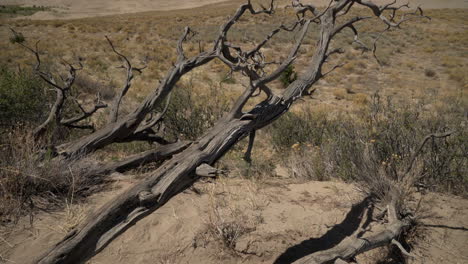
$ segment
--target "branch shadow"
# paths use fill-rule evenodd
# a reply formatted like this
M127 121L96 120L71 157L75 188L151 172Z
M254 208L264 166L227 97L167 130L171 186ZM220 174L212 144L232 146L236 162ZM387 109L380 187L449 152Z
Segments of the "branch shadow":
M467 231L468 231L468 228L462 226L458 227L454 226L441 225L433 224L422 224L422 226L426 227L437 228L441 228L454 230Z
M316 252L326 250L332 248L337 245L348 236L352 235L359 227L362 217L367 217L363 215L365 210L369 205L372 197L367 197L360 202L352 206L351 210L347 214L343 221L340 223L335 225L321 237L317 238L311 238L303 241L299 244L293 246L287 249L275 260L274 264L290 264L306 256ZM369 224L370 216L365 224L365 226Z

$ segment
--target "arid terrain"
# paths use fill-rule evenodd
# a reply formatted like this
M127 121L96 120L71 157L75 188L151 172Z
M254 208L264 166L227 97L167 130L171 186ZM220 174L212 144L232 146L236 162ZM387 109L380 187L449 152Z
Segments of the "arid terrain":
M59 19L72 19L108 15L132 13L152 11L164 11L182 9L186 9L208 5L216 3L225 2L234 3L243 1L235 0L180 0L175 2L164 0L138 0L134 1L124 0L113 1L103 0L37 0L33 1L29 0L2 0L1 4L12 5L18 5L33 6L31 5L52 7L52 11L41 11L29 17L29 19L38 19L42 20ZM414 5L419 5L426 9L429 8L468 8L468 2L464 0L412 0L408 1L398 0L398 3L404 3L408 2ZM303 3L311 3L320 6L326 6L329 1L325 0L308 0ZM376 3L381 3L386 2L385 0L377 0Z
M307 254L330 246L354 232L358 224L354 219L364 208L358 204L362 197L355 186L336 182L320 182L294 183L290 180L280 179L258 182L236 179L223 179L212 183L198 183L194 189L182 193L168 203L164 208L141 221L117 239L108 247L89 262L95 264L126 263L235 263L290 263ZM412 263L425 264L454 263L468 263L468 254L465 249L468 236L465 226L468 213L468 200L442 195L442 199L438 198L440 194L424 195L424 207L420 210L429 218L421 220L424 224L411 239L416 241L414 254L418 257ZM73 206L69 211L38 215L32 228L26 220L19 225L25 228L7 239L7 244L2 247L2 255L13 263L26 263L60 240L67 228L68 221L85 217L86 213L97 208L129 187L136 180L127 176L119 178L109 190L91 197L87 204ZM239 237L233 248L226 247L222 237L217 235L217 227L224 225L235 227ZM380 250L359 256L358 262L368 264L375 263L389 252ZM421 197L415 197L412 203L417 203Z
M459 264L468 262L468 184L466 147L467 141L468 77L468 0L410 0L411 4L422 6L430 19L415 20L381 37L376 54L380 63L369 53L364 53L352 42L353 36L350 31L332 41L332 47L344 46L347 53L330 59L335 63L347 62L314 85L316 90L296 103L288 114L269 127L258 131L251 163L242 160L248 140L244 139L219 160L216 166L227 173L215 179L203 179L124 232L87 263L99 264L122 263L291 263L308 254L334 246L361 227L357 217L367 209L361 202L365 195L350 157L363 150L354 145L374 146L382 151L384 157L377 163L385 169L397 163L404 167L411 156L404 144L418 145L425 135L449 126L459 133L439 144L434 139L415 166L424 184L411 188L404 200L415 215L416 227L405 234L405 246L414 257L403 257L394 246L386 246L358 256L357 263ZM51 0L1 0L1 4L51 7L27 16L0 13L0 60L5 67L22 72L34 65L34 56L22 47L11 42L11 28L22 34L31 46L37 41L44 64L55 72L64 71L64 61L83 63L76 80L77 100L88 109L94 102L96 92L104 101L112 99L126 79L120 60L111 50L105 36L137 66L147 66L137 75L122 105L121 115L130 113L158 83L177 59L176 44L186 25L198 33L184 45L189 56L210 48L218 28L242 1L202 0L163 1ZM6 190L9 180L34 175L36 169L28 166L29 158L17 164L0 154L1 196L0 263L28 263L58 242L71 230L80 225L94 211L138 182L153 168L152 164L131 171L127 174L113 173L105 183L96 187L74 175L66 179L67 190L62 193L47 190L31 199L37 205L16 213L18 205ZM194 140L211 126L249 83L240 73L230 74L229 69L217 60L191 72L181 79L174 94L168 109L167 118L176 120L166 125L165 136L171 139ZM231 41L249 47L263 39L274 28L295 18L291 10L280 8L272 18L248 16L239 21L229 36ZM125 156L149 149L153 146L142 141L110 145L97 151L90 158L92 163L117 161ZM298 33L280 32L265 48L265 55L272 60L282 60ZM302 72L314 51L316 37L312 34L304 40L292 72ZM373 20L358 26L365 33L360 37L367 45L384 28ZM17 127L4 134L0 145L26 145L26 141ZM95 128L103 127L107 111L88 120ZM284 91L283 80L270 83L274 92ZM185 130L185 124L197 120L194 130ZM323 7L327 1L306 1ZM370 225L369 233L378 232L378 226ZM27 145L19 156L28 158ZM246 105L253 105L262 99L257 97ZM86 132L75 132L67 136L79 136ZM359 8L356 13L368 14Z

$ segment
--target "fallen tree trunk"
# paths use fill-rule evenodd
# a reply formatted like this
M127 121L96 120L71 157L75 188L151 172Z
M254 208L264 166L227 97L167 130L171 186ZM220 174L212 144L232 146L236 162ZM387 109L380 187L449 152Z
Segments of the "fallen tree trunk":
M216 130L202 138L198 143L194 144L181 153L176 155L151 174L148 178L103 207L88 219L87 223L79 230L73 231L50 251L41 258L37 263L81 263L97 253L115 237L132 225L138 220L162 206L172 197L189 186L199 178L195 173L196 168L204 163L211 164L229 149L238 139L243 137L250 128L252 121L237 120L237 121L219 123Z
M107 175L113 172L117 172L122 173L127 171L133 169L140 167L152 162L163 161L168 159L174 155L179 153L188 147L191 144L188 142L179 141L179 142L174 143L157 147L153 149L140 153L131 156L119 161L105 165L106 164L101 164L90 170L86 172L89 175Z
M190 30L186 30L178 45L179 60L174 69L172 69L158 89L153 92L135 112L97 132L72 144L64 146L59 151L66 156L73 156L83 153L87 153L111 143L123 140L135 132L145 117L171 90L183 74L196 67L204 64L215 58L219 59L235 71L240 71L250 78L249 85L235 103L230 112L221 119L202 137L164 163L156 170L148 174L146 179L99 209L82 226L71 232L59 243L41 257L37 263L82 263L100 251L117 236L140 219L161 207L171 198L195 182L200 176L195 173L200 166L212 165L240 140L257 130L267 126L289 110L293 103L304 95L312 85L337 67L324 74L321 68L329 57L338 51L328 51L331 39L345 28L352 28L357 38L357 33L353 24L366 18L359 17L355 18L336 26L336 17L347 14L353 3L375 7L367 2L356 0L330 1L329 6L319 14L316 8L310 11L315 15L310 19L303 18L295 22L291 30L300 25L300 34L286 59L274 70L269 74L253 73L252 69L265 67L264 55L259 51L278 30L273 31L267 38L251 51L246 52L228 42L226 35L230 27L248 10L252 14L273 14L273 0L270 7L256 12L250 2L241 6L230 20L222 27L220 35L215 44L213 51L188 59L183 56L182 43ZM320 25L318 41L309 64L294 83L293 81L281 95L275 95L266 85L278 78L295 60L302 42L309 29L309 25L314 22ZM267 98L248 112L242 111L248 100L253 97L257 90L267 93ZM387 24L388 20L381 13L391 6L388 5L375 14ZM236 50L237 56L231 55L230 50ZM280 29L290 30L281 24ZM131 158L126 164L132 163ZM140 157L134 159L141 161ZM122 165L117 165L113 170ZM391 25L396 27L400 24Z
M116 142L123 141L128 137L133 135L145 118L156 106L161 104L182 76L193 69L207 63L215 58L214 51L210 53L204 53L200 55L182 62L171 70L166 77L161 83L158 88L154 90L134 112L117 121L111 123L92 134L79 139L74 142L64 144L57 147L58 153L63 156L68 157L75 158L94 151Z

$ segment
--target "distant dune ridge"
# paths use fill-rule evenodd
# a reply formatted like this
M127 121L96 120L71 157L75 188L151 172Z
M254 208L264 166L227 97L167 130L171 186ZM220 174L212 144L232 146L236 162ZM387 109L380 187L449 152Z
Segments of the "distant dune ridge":
M239 0L180 0L176 1L164 0L2 0L1 3L3 4L34 5L50 6L55 7L55 11L39 12L28 18L35 19L70 19L108 15L117 14L132 13L150 11L160 11L192 8L223 2L244 2ZM409 0L415 6L420 5L424 8L468 8L468 0ZM303 3L312 3L319 6L325 5L330 1L326 0L304 0ZM391 0L372 0L376 3L387 3ZM284 5L290 1L281 0L277 2ZM407 0L399 0L397 1L406 4Z

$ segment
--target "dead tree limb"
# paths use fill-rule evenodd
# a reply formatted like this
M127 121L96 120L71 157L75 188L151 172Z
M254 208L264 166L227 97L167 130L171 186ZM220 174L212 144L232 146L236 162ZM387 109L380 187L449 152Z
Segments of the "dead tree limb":
M159 208L175 195L192 185L200 177L196 170L202 166L211 166L239 141L255 131L269 125L290 109L294 102L304 96L313 85L324 76L322 69L327 57L331 40L345 28L335 24L337 15L345 12L350 5L354 3L365 5L363 1L355 0L340 0L331 2L328 7L311 19L302 18L297 21L300 33L284 61L275 69L268 73L258 69L264 67L262 56L256 52L260 59L248 58L242 49L229 43L227 33L246 11L253 15L274 13L272 0L269 7L255 10L250 1L240 6L235 13L222 27L212 49L190 58L185 58L181 44L188 34L185 29L178 47L179 55L178 62L168 73L161 83L134 112L86 137L67 145L61 146L60 153L66 156L74 156L80 153L88 153L112 143L123 140L135 134L148 114L165 99L179 79L188 72L215 59L219 59L235 71L244 72L249 79L249 84L241 95L236 100L229 113L222 118L202 136L184 150L165 162L157 169L147 174L147 178L95 212L86 222L66 236L63 240L48 251L39 259L37 263L81 263L98 253L117 236L132 226L135 222ZM293 63L298 55L299 49L310 25L315 23L319 26L318 40L308 65L295 81L290 84L282 94L270 96L250 109L244 109L248 101L254 96L256 90L263 89ZM355 252L360 252L388 242L407 225L404 219L388 218L391 224L384 233L368 238L372 243L357 237L350 243L357 246ZM381 10L378 17L385 22L381 17ZM361 20L356 20L352 25Z
M64 79L60 76L63 84L60 84L50 72L46 72L41 69L41 59L39 49L38 47L39 41L37 41L34 47L31 47L24 43L24 38L18 38L21 34L10 28L14 36L14 39L23 39L23 40L15 42L33 54L36 60L36 63L34 67L34 73L55 90L56 98L49 112L47 119L34 129L33 134L34 138L37 139L44 135L50 125L53 124L57 127L62 126L73 128L87 128L95 129L91 126L87 125L78 125L77 123L91 116L100 109L107 107L107 105L101 102L99 94L98 94L96 103L93 109L89 111L85 111L81 105L76 99L74 100L82 112L81 115L71 118L66 119L63 115L63 111L65 107L66 101L70 96L71 90L76 78L77 71L81 70L83 66L80 61L78 64L78 68L69 63L64 61L64 63L68 69L67 77Z
M347 237L337 245L330 249L313 253L294 262L296 264L316 264L337 263L349 261L358 255L376 248L393 244L397 246L405 255L414 256L406 251L397 240L402 232L411 225L411 220L406 218L400 218L397 206L395 199L393 199L387 206L388 218L388 222L382 231L366 236L366 231L362 228L365 222L369 220L366 214L362 215L360 227L351 236Z
M430 139L439 138L445 138L455 133L455 131L448 131L450 132L440 133L435 133L427 135L422 141L419 146L413 154L410 160L410 162L408 166L403 175L404 176L408 174L412 169L416 160L416 159L421 152L425 145Z
M120 67L126 70L126 79L125 83L123 87L120 91L115 97L111 106L109 117L109 123L114 123L117 121L118 117L119 108L123 98L127 93L131 86L134 76L133 72L135 71L141 73L145 67L137 68L133 67L129 59L124 55L118 51L116 49L114 45L110 39L106 36L105 36L114 53L121 58L124 63L125 64Z
M175 143L160 146L144 152L136 154L119 161L105 165L100 164L95 168L90 170L86 172L86 174L96 176L104 176L114 172L124 173L126 171L140 167L152 162L163 161L181 152L187 148L191 143L180 141Z

